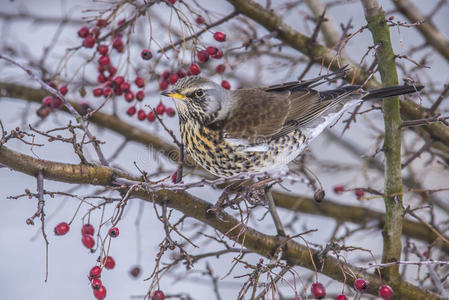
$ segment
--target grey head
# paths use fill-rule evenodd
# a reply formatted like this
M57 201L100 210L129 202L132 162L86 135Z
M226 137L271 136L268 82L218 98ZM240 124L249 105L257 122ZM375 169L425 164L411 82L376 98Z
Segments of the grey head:
M162 95L176 99L176 105L181 121L184 121L190 118L193 118L202 123L206 124L225 119L234 106L232 101L231 92L223 88L216 83L208 79L197 76L181 78L174 86L172 89L161 92Z

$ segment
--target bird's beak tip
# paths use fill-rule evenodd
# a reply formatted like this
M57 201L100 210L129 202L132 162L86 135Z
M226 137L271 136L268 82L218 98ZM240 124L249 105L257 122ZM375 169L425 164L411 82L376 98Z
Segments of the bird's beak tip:
M185 96L174 90L165 90L159 93L161 94L161 95L177 99L183 100L185 97Z

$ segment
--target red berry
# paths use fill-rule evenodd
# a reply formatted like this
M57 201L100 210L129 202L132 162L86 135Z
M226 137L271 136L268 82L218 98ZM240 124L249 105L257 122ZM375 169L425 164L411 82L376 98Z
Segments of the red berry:
M165 110L165 113L170 117L174 117L176 114L175 110L173 108L169 107L168 106Z
M146 60L150 60L152 57L152 52L148 49L144 49L141 51L141 55L142 59Z
M203 24L207 21L203 18L205 17L199 16L195 19L195 22L199 25Z
M93 94L95 97L99 97L103 95L103 89L101 88L96 88L93 90Z
M363 292L367 290L369 286L369 281L366 280L361 278L359 278L354 281L354 288L358 291Z
M86 248L91 249L94 247L95 243L95 242L94 238L90 235L87 234L82 236L82 243Z
M108 97L112 95L113 91L111 88L107 87L105 89L104 87L103 93L104 97Z
M355 194L357 198L357 199L361 199L364 195L364 191L361 189L357 189L355 190Z
M146 116L146 114L144 110L143 109L139 109L137 113L138 120L142 121L145 120Z
M122 76L116 76L114 79L115 85L119 87L120 87L120 86L124 81L124 77Z
M216 54L218 50L219 49L213 46L208 46L206 49L207 54L211 55L211 56Z
M378 291L379 298L380 296L382 299L389 300L394 297L394 292L392 288L390 286L386 285L381 285Z
M120 85L120 89L125 92L129 90L130 89L130 85L129 83L125 81L126 82L121 83Z
M86 38L87 37L89 33L89 29L85 26L81 27L78 31L78 36L82 38Z
M90 224L84 224L82 227L81 231L82 235L94 235L95 230L93 226Z
M156 290L153 294L151 300L164 300L165 298L165 297L164 293L160 290Z
M54 81L50 81L49 83L48 81L48 85L54 89L57 89L58 88L56 83Z
M144 87L145 83L143 78L141 77L136 77L135 82L136 85L140 88Z
M164 113L165 111L165 105L161 102L157 105L156 109L156 113L160 115Z
M218 50L212 57L215 59L219 59L223 57L223 52L220 50Z
M115 267L115 263L114 259L110 256L107 256L107 258L103 259L103 264L106 269L113 269Z
M170 83L171 84L175 84L178 80L178 75L176 74L171 74L168 79Z
M105 75L101 73L97 76L97 82L99 83L103 83L107 81L107 79Z
M169 70L165 70L161 75L162 80L167 80L170 75L171 74Z
M123 25L124 25L124 24L126 20L124 19L122 19L117 22L117 26L119 26L119 27Z
M57 109L61 107L63 102L62 101L60 98L54 97L52 99L52 108Z
M198 52L197 56L199 61L203 62L207 62L209 59L209 54L204 50L202 50Z
M184 69L179 69L177 73L177 74L179 78L183 78L187 76L187 75Z
M81 102L80 105L79 113L82 115L86 115L91 109L92 111L92 109L88 102Z
M91 286L94 290L98 290L102 285L102 283L101 279L97 278L95 278L91 280Z
M348 300L348 297L344 294L340 294L334 299L337 300Z
M130 116L133 116L136 112L137 110L135 106L130 106L132 107L129 107L126 113Z
M121 91L120 87L116 87L115 89L114 87L114 94L118 96L122 95L122 89Z
M91 280L95 278L100 278L102 270L101 267L97 266L93 266L95 267L92 267L89 273L89 279Z
M54 229L55 235L64 235L70 230L70 226L65 222L60 222Z
M230 83L226 80L224 80L221 82L221 86L224 88L229 90L231 87Z
M174 172L173 172L170 178L171 178L172 183L177 183L177 171L176 171Z
M201 69L198 64L194 64L196 63L189 65L189 71L190 71L192 75L199 75L197 74L201 73Z
M214 36L214 39L220 42L222 42L226 40L226 34L225 34L222 32L215 32L213 36Z
M112 75L112 76L116 74L117 70L117 68L113 67L115 66L109 65L107 69L110 75Z
M134 100L134 93L131 91L129 91L125 93L124 97L127 102L130 102Z
M167 0L165 1L171 4L175 4L176 2L176 0Z
M166 81L165 80L161 80L159 83L159 89L162 90L166 90L168 87L169 83Z
M106 55L108 52L108 46L104 44L100 44L102 45L98 45L97 49L98 53L102 55Z
M156 117L152 109L148 114L147 117L148 121L153 122L155 121Z
M113 40L112 47L118 51L118 52L122 52L124 49L124 44L122 40L122 39L117 37Z
M51 107L49 106L51 106L53 101L53 97L51 96L47 96L42 99L42 104L45 106Z
M101 65L106 66L110 64L110 60L109 56L105 55L101 56L98 60L98 63Z
M335 185L333 189L335 194L340 194L344 192L345 191L345 187L342 185Z
M106 288L103 286L100 287L100 288L96 290L94 289L93 293L95 298L98 300L103 300L106 296Z
M224 72L226 68L227 67L223 64L219 64L218 66L217 64L215 71L216 69L216 72L220 74L223 73L224 73Z
M134 266L130 271L130 275L134 278L136 278L140 275L141 271L141 268L138 266Z
M140 90L136 93L136 98L138 101L142 101L144 99L145 95L144 91Z
M311 287L311 292L314 298L317 299L321 299L325 297L326 293L324 286L320 283L313 283Z
M113 227L111 228L110 228L108 233L109 233L110 236L114 238L117 237L118 237L119 233L119 229L117 227Z
M104 19L100 19L98 20L96 25L99 27L105 27L107 25L107 21Z
M92 36L88 35L90 36L85 37L85 39L83 41L83 46L87 48L93 48L93 47L95 44L96 39Z
M62 85L59 89L59 91L62 95L66 95L68 91L68 87L66 85Z

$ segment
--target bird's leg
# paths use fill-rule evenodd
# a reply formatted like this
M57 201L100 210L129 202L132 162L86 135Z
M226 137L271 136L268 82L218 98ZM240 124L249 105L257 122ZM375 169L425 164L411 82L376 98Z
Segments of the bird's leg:
M230 184L223 189L223 191L215 205L207 210L208 213L215 213L218 217L223 207L225 202L229 202L229 193L231 193L241 186L242 182L238 181L239 182L234 182Z
M273 219L277 232L278 236L284 237L286 236L285 231L278 214L271 191L271 187L272 186L266 185L264 189L264 194L265 200L268 204L268 209Z

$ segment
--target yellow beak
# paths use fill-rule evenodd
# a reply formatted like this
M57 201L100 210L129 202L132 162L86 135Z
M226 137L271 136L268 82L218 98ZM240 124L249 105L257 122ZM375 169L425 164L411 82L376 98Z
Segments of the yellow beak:
M160 93L161 95L177 99L182 100L184 100L186 97L178 92L174 90L165 90Z

